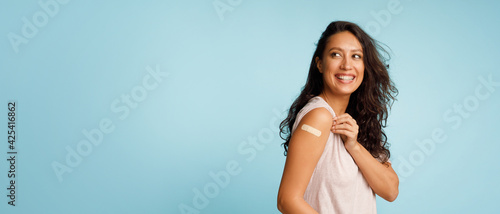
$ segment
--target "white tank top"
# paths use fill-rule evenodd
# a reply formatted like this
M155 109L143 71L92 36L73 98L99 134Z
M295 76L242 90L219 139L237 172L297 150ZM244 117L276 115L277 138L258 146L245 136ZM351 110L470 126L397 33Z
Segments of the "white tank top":
M339 135L330 132L328 139L323 152L314 170L304 195L305 201L313 208L320 213L329 214L376 214L376 198L374 192L368 184L355 162L345 148L342 140ZM323 107L331 113L333 118L335 114L333 110L323 98L317 96L310 99L308 103L300 110L293 126L292 133L297 127L302 118L309 112L314 109Z

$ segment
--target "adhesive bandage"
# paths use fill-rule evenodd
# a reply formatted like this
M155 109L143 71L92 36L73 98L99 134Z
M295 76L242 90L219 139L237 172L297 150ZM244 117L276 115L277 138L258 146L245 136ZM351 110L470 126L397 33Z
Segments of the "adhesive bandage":
M301 129L310 133L318 137L321 135L321 131L306 124L303 124L301 128Z

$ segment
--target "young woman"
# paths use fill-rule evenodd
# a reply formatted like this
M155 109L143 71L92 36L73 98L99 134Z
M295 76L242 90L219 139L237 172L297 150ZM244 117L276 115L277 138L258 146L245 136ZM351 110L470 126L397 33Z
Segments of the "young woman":
M384 51L370 36L354 23L339 21L331 23L321 35L312 59L306 84L301 93L291 106L288 116L280 125L281 133L285 141L284 145L286 161L278 195L278 209L283 213L342 213L353 214L376 213L376 194L388 201L394 201L398 194L399 180L389 161L390 154L387 144L386 135L382 129L386 123L389 108L393 101L397 91L389 77L384 57L379 51Z

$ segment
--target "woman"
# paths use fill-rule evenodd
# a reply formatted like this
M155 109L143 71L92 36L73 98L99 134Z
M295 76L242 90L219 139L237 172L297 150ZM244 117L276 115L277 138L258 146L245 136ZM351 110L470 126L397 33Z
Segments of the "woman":
M321 35L312 59L306 84L301 93L291 106L288 116L280 125L281 133L285 135L284 140L285 155L287 156L278 196L278 209L283 213L376 213L375 193L388 201L394 201L398 194L399 180L389 161L390 153L387 147L386 136L382 129L385 125L389 108L397 91L389 77L384 57L378 52L384 50L357 25L349 22L338 21L331 23Z

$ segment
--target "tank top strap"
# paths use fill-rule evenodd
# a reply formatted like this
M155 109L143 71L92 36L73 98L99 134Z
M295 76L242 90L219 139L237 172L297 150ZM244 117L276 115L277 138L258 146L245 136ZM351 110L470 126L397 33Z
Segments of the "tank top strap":
M311 98L304 108L303 107L304 112L302 112L302 116L306 114L310 111L314 109L322 107L326 109L331 113L332 117L336 117L335 113L331 107L324 99L319 96L314 96L316 97Z

